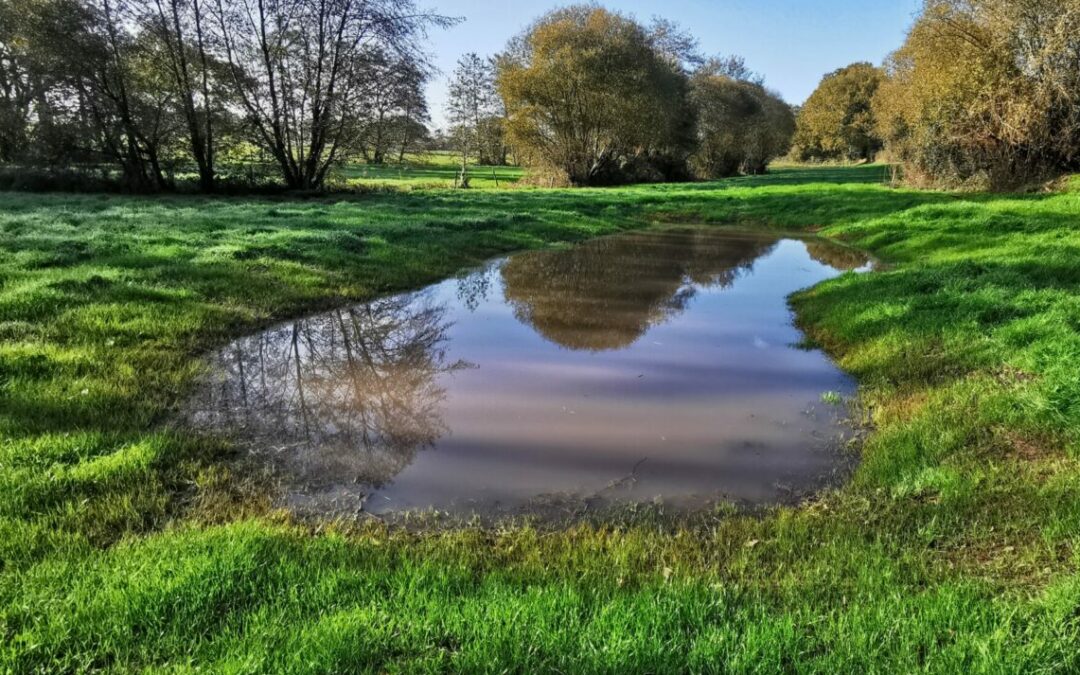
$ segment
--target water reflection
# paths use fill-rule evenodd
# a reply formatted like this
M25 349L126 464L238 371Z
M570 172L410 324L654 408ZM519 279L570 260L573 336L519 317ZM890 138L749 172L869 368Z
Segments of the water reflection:
M810 240L804 243L809 256L815 261L838 270L846 271L857 270L867 270L869 262L865 254L855 249L845 247L825 241L817 240Z
M626 236L601 238L557 254L546 252L521 254L509 260L502 268L506 299L513 307L515 316L555 343L571 349L614 350L632 345L651 327L664 322L683 310L699 289L727 287L757 259L772 249L777 242L752 235L717 237L713 231L696 229L671 231L665 236Z
M495 262L467 276L425 289L311 317L235 342L211 358L212 376L200 387L184 415L187 423L201 430L227 434L274 473L293 507L322 513L352 511L360 504L373 511L409 508L486 509L518 506L542 495L594 495L622 485L621 500L707 496L772 502L791 490L813 485L836 467L836 456L823 450L837 438L836 410L819 404L823 391L851 392L851 382L820 353L791 348L800 338L786 305L787 294L866 263L860 254L819 242L804 242L767 235L687 228L603 238L567 250L524 254Z
M251 448L267 454L275 468L309 490L344 481L378 488L406 467L420 450L433 447L447 429L440 410L447 394L438 377L467 367L467 363L446 358L446 308L418 294L388 298L313 317L236 342L212 359L213 378L202 388L194 403L191 421L196 426L234 431Z

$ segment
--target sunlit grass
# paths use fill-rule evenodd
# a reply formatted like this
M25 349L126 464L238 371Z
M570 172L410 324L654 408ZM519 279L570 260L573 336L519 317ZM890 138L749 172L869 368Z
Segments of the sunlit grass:
M615 672L784 671L1070 672L1080 668L1080 560L1080 191L1010 197L897 190L884 187L885 167L784 168L769 176L710 183L595 190L434 190L294 200L0 194L0 669L56 671L95 669L278 671L402 670ZM169 414L199 371L198 354L274 320L439 279L499 253L646 226L653 221L695 221L814 230L875 252L885 264L874 274L843 276L793 298L800 325L862 383L858 408L874 425L852 484L801 507L746 515L729 510L679 526L655 512L553 532L524 527L388 530L378 523L315 528L274 513L226 470L227 445L169 431Z
M334 173L334 180L342 182L347 187L361 187L384 186L408 189L434 189L455 187L460 171L460 157L453 153L443 152L439 153L408 154L400 160L395 156L383 164L350 164ZM477 189L505 188L514 186L525 176L525 170L517 166L478 165L473 157L467 163L470 188Z

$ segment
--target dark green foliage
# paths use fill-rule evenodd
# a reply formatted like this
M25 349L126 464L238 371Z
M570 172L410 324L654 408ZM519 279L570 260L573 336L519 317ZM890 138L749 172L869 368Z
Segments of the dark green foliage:
M777 94L769 92L759 83L736 79L706 66L698 70L690 80L691 94L696 120L697 144L689 162L693 171L698 178L713 179L743 174L756 175L763 174L772 160L788 152L795 127L794 116L790 107Z

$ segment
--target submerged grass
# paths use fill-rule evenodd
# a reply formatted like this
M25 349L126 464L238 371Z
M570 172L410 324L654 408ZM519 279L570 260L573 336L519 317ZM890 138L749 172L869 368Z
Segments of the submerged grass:
M882 167L779 170L771 176L711 183L600 190L427 191L309 200L0 195L0 669L18 672L77 670L371 671L752 672L802 671L1071 672L1080 667L1080 192L1000 197L884 188ZM873 275L844 275L793 298L803 329L861 381L861 406L874 426L852 484L803 506L754 515L726 512L679 527L660 517L550 531L527 527L390 529L378 523L312 527L270 511L222 468L230 448L170 431L163 423L198 372L198 354L275 319L438 279L498 253L615 232L657 221L693 221L813 230L872 251L888 265Z

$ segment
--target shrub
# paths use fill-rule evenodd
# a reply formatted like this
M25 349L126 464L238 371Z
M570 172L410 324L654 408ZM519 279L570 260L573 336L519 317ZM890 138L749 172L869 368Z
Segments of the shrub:
M718 178L742 173L763 174L771 160L789 151L795 124L794 116L789 106L777 95L769 92L762 85L712 72L706 68L695 74L691 81L691 96L697 116L697 147L690 159L691 168L699 178Z
M556 10L543 16L513 42L499 61L497 86L508 112L506 132L521 161L544 170L561 172L574 185L611 184L635 180L672 178L684 173L692 123L688 107L686 77L679 64L656 45L646 29L628 17L588 4Z
M904 165L905 176L914 182L958 184L999 188L1014 186L1080 167L1080 21L1080 0L929 0L902 48L893 54L886 64L887 76L872 104L890 156Z

